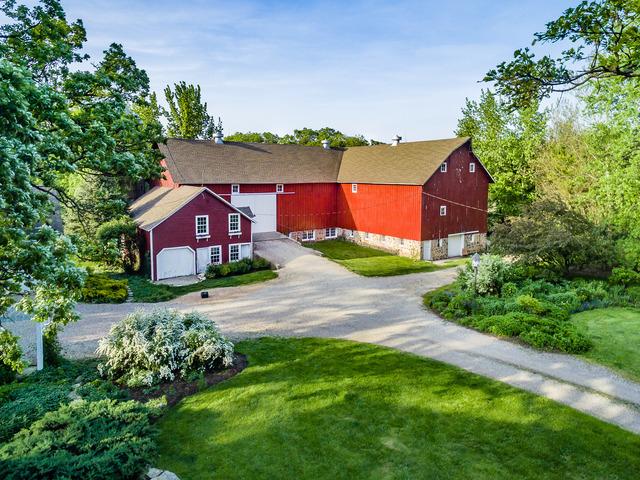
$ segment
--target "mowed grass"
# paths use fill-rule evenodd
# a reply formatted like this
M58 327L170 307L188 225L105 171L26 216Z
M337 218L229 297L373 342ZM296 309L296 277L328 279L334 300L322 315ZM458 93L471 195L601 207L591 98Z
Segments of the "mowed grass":
M249 356L249 367L236 377L182 400L160 420L160 456L156 464L177 473L181 479L387 479L619 479L636 478L640 467L640 437L552 401L441 363L373 345L326 339L263 339L240 342L236 348Z
M232 287L261 282L273 279L277 277L277 273L270 270L262 270L240 275L210 279L206 279L200 282L194 284L181 286L174 286L162 284L154 284L145 277L134 275L117 275L116 278L126 278L132 293L133 301L138 302L153 303L171 300L182 295L193 292L198 291L217 288Z
M355 273L365 276L389 276L432 271L454 267L465 263L468 259L457 259L438 264L426 261L416 260L405 257L397 256L384 251L369 247L362 246L343 240L327 240L318 242L305 244L305 246L319 251L328 258L342 265Z
M636 381L640 381L640 310L631 308L605 308L587 311L573 315L571 321L586 335L592 340L594 347L581 356L609 367Z

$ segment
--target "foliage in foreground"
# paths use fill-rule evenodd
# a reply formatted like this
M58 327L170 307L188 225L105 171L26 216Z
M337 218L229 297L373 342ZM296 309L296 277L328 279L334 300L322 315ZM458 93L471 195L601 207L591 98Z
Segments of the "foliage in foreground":
M100 479L123 478L136 479L154 457L156 431L150 425L150 419L159 412L153 407L135 402L124 402L127 394L110 383L99 379L95 361L62 361L59 367L49 367L0 388L0 477L9 479L54 478L85 478Z
M22 360L22 351L20 347L18 337L8 330L0 326L0 385L11 382L15 379L16 374L21 373L26 365Z
M231 365L233 358L233 344L221 335L216 325L204 315L194 312L185 314L169 309L149 312L138 310L113 326L108 336L100 341L97 353L107 359L99 365L99 369L104 376L117 383L133 387L140 386L149 386L180 377L184 378Z
M373 345L326 339L262 339L239 342L237 349L249 356L249 368L221 385L200 392L184 400L160 420L160 466L175 472L182 478L211 478L211 472L226 480L291 478L319 480L345 478L356 480L378 478L499 480L504 479L548 480L634 478L640 466L640 437L553 401L436 361Z
M78 400L46 414L27 428L17 433L10 442L0 448L0 477L8 479L56 478L137 479L148 466L140 460L153 456L155 448L152 428L149 421L148 408L135 401L121 402L105 399L97 401Z
M482 260L477 285L479 293L475 293L475 275L470 266L461 271L456 283L425 294L424 304L446 318L478 330L500 336L512 337L540 349L577 353L585 352L591 348L591 341L569 321L570 314L586 310L611 306L627 306L640 305L640 288L611 285L607 281L578 279L542 278L534 279L536 270L508 264L496 257L484 256Z

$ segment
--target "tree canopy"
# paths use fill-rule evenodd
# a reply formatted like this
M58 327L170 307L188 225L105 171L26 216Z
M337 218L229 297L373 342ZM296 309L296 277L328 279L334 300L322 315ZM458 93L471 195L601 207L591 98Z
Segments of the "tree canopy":
M201 89L199 85L186 84L184 81L174 85L173 91L170 86L166 87L164 92L168 107L168 111L163 112L168 121L168 132L169 136L189 139L211 139L215 132L222 132L222 124L219 117L217 122L210 116L207 110L207 102L202 102L201 95Z
M513 60L503 62L486 74L484 81L495 82L496 92L507 99L512 108L523 108L548 96L554 92L565 92L596 81L614 78L635 79L640 78L640 0L590 0L581 2L578 6L565 10L559 18L548 23L545 30L534 34L533 47L537 44L562 44L566 45L557 58L547 53L538 59L529 47L515 50Z
M330 146L338 148L343 147L362 146L381 143L373 140L369 141L363 135L346 135L335 129L329 127L325 127L317 130L309 128L295 129L292 134L286 134L282 136L269 132L258 133L254 132L243 133L239 132L226 136L226 141L281 144L295 144L313 146L320 146L323 140L330 140Z
M80 63L88 58L81 50L86 34L81 21L68 22L61 4L55 0L43 0L31 8L4 0L0 11L10 20L0 27L0 88L1 116L0 145L3 172L0 196L2 231L0 249L0 315L13 303L42 321L48 318L62 322L72 319L74 292L81 284L82 274L71 260L76 251L67 238L47 225L53 211L52 198L60 203L77 225L65 224L65 231L82 237L81 248L95 239L96 224L126 213L127 197L132 183L159 175L158 153L152 148L152 143L161 138L159 123L143 121L134 109L150 104L148 77L125 52L121 45L114 43L105 50L103 58L90 69L83 69ZM78 195L80 185L84 185L84 195Z

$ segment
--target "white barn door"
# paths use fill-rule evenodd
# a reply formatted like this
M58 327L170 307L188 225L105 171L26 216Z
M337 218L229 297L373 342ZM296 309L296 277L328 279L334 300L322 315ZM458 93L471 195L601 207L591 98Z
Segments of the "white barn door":
M253 226L253 233L268 232L275 232L277 227L277 203L275 194L239 194L231 196L231 204L237 207L250 207L255 217L254 219L256 223Z
M182 276L195 275L195 264L194 251L188 247L177 247L175 248L166 248L160 251L156 256L157 280Z
M448 235L448 257L458 257L462 256L464 243L464 234L457 234L453 235Z

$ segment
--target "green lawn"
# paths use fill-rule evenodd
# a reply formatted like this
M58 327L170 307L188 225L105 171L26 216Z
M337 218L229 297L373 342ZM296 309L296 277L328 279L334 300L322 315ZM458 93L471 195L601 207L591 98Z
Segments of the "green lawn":
M636 381L640 381L640 310L629 308L606 308L582 312L572 316L572 322L586 335L592 340L594 347L582 356L614 369Z
M454 267L465 263L468 259L457 259L438 264L426 261L422 261L394 255L374 248L361 246L344 240L327 240L304 245L322 253L328 258L344 266L355 273L365 276L388 276L431 271Z
M175 472L183 479L266 479L289 478L312 479L501 479L619 479L636 478L640 467L640 437L547 399L441 363L373 345L326 339L264 339L239 342L237 349L249 355L249 367L238 376L183 400L160 420L160 456L157 465Z
M149 303L167 301L185 294L197 291L225 287L231 287L261 282L273 279L277 277L277 273L270 270L262 270L240 275L210 279L208 279L194 284L182 286L173 286L153 283L143 276L129 275L119 274L117 278L126 278L133 297L133 302L147 302Z

